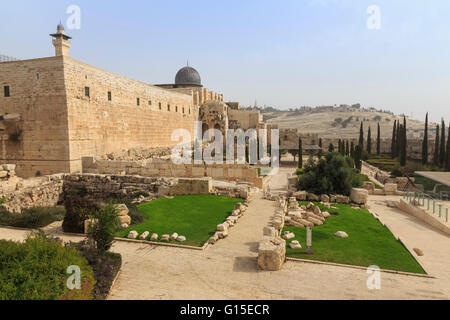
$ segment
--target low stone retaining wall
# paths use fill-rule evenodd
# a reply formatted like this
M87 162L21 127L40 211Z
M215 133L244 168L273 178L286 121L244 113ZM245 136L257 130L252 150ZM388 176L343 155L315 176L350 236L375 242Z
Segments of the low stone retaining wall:
M407 191L414 190L414 186L409 182L408 178L404 177L391 177L390 173L382 170L366 162L362 162L365 168L366 174L382 184L396 184L398 190ZM414 183L414 176L409 179Z
M7 192L2 192L0 205L9 211L20 213L22 209L34 207L52 207L63 203L66 198L74 194L87 197L96 201L105 201L111 198L118 198L125 197L132 198L143 192L148 193L146 198L153 199L165 196L196 194L206 194L219 195L238 198L250 199L255 192L249 185L243 184L217 187L213 187L211 178L179 178L169 178L98 174L58 174L47 176L27 179L15 178L13 183L9 180L0 182L0 189L4 184L8 184Z
M58 205L62 199L63 189L63 175L53 175L49 176L27 179L15 178L0 182L2 207L11 212L15 212L20 213L24 209L38 206L39 207L52 207Z
M428 213L423 209L412 204L408 202L401 198L398 204L398 209L410 214L430 225L447 234L450 235L450 227L437 219Z
M150 159L139 161L120 161L98 160L93 157L82 157L82 167L83 173L105 174L128 175L138 175L146 177L167 177L190 178L195 178L210 177L215 180L241 182L248 182L259 188L264 188L264 181L263 177L259 177L258 168L254 166L234 164L184 164L176 165L169 159Z

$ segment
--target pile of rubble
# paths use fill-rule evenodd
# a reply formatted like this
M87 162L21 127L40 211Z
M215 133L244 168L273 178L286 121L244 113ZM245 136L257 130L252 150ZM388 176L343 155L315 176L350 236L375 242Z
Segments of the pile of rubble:
M9 193L9 192L13 192L16 190L18 182L20 181L20 179L16 177L16 175L15 171L16 165L14 164L2 164L4 165L0 165L0 194Z
M129 239L135 239L139 238L139 240L143 240L156 241L159 239L159 235L157 233L153 233L150 237L150 232L148 231L143 232L140 236L137 231L130 231L129 235L128 236ZM161 242L168 242L172 240L172 241L183 242L187 240L187 238L175 232L171 235L167 234L162 235L160 239Z
M120 152L116 152L105 155L98 158L101 160L124 160L128 161L137 160L143 160L153 158L167 158L171 156L172 149L168 147L146 148L140 147L136 147L138 148L133 148L128 150L124 150Z
M285 223L287 226L302 227L310 227L323 225L326 219L330 217L330 213L325 211L323 213L320 208L311 202L306 206L302 206L300 207L295 197L291 197L288 202L290 202L287 214L285 218ZM330 208L332 207L329 203L325 203L324 206Z
M247 210L249 203L247 199L244 203L237 203L231 215L227 218L225 222L217 226L217 231L208 241L209 244L215 244L219 239L223 239L227 237L228 235L228 230L234 226Z
M298 191L294 193L293 193L292 197L294 197L299 201L309 201L318 202L320 201L326 203L333 203L346 204L350 203L350 199L348 196L340 195L328 195L324 194L320 195L317 195L313 193L309 193L305 191Z

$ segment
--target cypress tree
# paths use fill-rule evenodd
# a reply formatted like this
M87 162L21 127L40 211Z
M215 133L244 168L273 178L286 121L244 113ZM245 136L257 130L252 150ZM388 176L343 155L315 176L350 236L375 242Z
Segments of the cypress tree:
M422 145L422 165L427 165L428 163L428 114L427 112L425 122L424 137Z
M436 132L435 144L434 151L433 164L437 166L438 164L439 166L439 133L440 129L439 125L437 125Z
M400 166L402 166L402 167L406 165L406 137L405 139L406 134L406 130L404 126L402 125L400 125L399 135L400 147Z
M338 142L338 153L342 153L342 148L341 139L339 139Z
M397 121L397 125L396 140L396 157L398 157L400 155L401 145L402 140L400 135L401 135L400 121Z
M371 139L371 128L369 125L367 140L367 151L370 156L371 153L372 142Z
M300 170L303 166L303 157L302 144L302 140L303 139L299 138L298 156L298 168L300 168Z
M355 165L356 169L361 170L362 163L361 162L362 153L362 149L361 145L358 144L355 149L355 159L354 157Z
M391 146L391 155L393 159L395 158L396 144L396 119L394 122L392 137Z
M349 143L347 139L346 144L345 151L345 155L348 156L350 155L350 152Z
M322 148L323 146L322 138L319 138L319 147Z
M446 145L446 134L444 118L443 120L442 118L441 135L440 152L439 157L439 163L442 168L445 164L446 154L446 149L445 151Z
M351 141L350 151L350 155L354 160L355 156L355 146L353 141Z
M447 142L446 159L446 167L445 167L447 171L450 171L450 126L449 124L448 133Z
M328 149L329 152L334 152L334 146L331 142Z
M361 122L360 129L359 144L361 147L362 148L363 148L364 142L364 135L363 122Z
M377 155L380 155L381 151L381 136L380 129L380 125L378 122L377 127Z
M400 162L404 164L401 165L404 166L406 165L407 155L407 129L406 116L404 116L404 120L402 137L402 141L401 145L402 149L401 151L403 160Z

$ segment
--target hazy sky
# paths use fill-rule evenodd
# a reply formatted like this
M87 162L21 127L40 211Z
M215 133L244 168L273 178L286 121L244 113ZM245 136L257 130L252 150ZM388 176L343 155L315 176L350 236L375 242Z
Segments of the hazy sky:
M173 83L176 72L188 62L201 73L203 85L224 95L226 100L239 101L244 105L268 105L286 109L291 107L359 103L366 107L387 109L422 119L426 111L430 111L432 120L438 120L443 116L450 121L450 0L421 1L407 0L267 0L112 1L17 0L2 2L0 13L0 53L24 59L54 55L49 33L54 32L57 24L61 18L69 35L73 36L70 56L92 65L149 83ZM81 30L68 30L66 9L69 5L78 5L81 10ZM380 7L380 30L369 30L366 24L371 15L366 11L371 4Z

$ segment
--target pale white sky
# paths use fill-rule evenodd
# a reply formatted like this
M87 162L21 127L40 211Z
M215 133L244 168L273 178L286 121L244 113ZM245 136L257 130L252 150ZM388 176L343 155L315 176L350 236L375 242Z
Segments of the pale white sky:
M81 9L81 30L67 30L73 38L70 55L78 60L149 83L172 83L178 69L185 65L187 59L199 71L206 87L224 94L226 100L239 101L244 105L253 105L256 99L260 105L269 105L286 109L291 107L359 103L366 107L381 108L423 119L427 110L431 119L438 122L443 115L450 122L450 0L423 1L419 0L301 0L245 0L209 1L203 0L179 1L94 1L80 0L75 2ZM73 1L55 0L29 1L17 0L2 3L0 14L0 53L23 58L33 58L53 55L49 33L53 32L60 18L67 27L67 8ZM380 10L380 30L367 29L367 20L373 16L367 13L367 8L376 2Z

